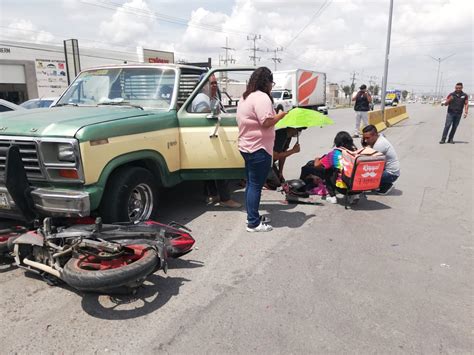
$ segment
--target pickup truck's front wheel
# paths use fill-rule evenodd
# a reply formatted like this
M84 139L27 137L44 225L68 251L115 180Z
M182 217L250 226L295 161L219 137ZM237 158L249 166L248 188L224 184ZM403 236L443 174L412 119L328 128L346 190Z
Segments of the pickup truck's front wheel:
M102 200L99 212L105 223L143 221L155 216L157 211L158 193L158 185L154 176L146 169L139 167L123 167L116 170L111 177L106 187Z

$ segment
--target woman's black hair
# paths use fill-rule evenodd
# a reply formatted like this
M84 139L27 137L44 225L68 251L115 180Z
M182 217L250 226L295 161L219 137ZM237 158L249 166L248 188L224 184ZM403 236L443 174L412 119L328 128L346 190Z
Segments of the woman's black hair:
M262 91L268 95L273 104L273 98L270 93L268 89L270 83L273 83L273 75L270 69L266 67L260 67L255 70L252 74L247 85L246 91L243 94L243 98L244 100L252 93L258 90Z
M344 131L339 131L336 135L334 139L334 146L337 148L342 147L347 149L353 151L357 150L357 147L355 145L351 136L348 132Z

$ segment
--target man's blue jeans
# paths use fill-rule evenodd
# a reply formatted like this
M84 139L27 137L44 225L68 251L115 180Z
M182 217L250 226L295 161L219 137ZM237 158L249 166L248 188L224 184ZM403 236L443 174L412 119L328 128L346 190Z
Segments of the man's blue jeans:
M391 174L385 171L384 170L381 178L380 189L383 189L388 186L386 185L391 185L397 180L399 176Z
M246 181L247 179L245 194L246 207L247 213L248 227L253 228L257 227L260 223L259 207L261 196L261 192L271 167L272 156L263 149L260 149L252 153L241 152L245 162Z
M462 114L452 113L448 112L446 118L445 125L442 136L442 141L445 141L448 134L449 129L451 126L451 131L449 132L449 136L448 141L453 141L454 136L456 132L456 130L460 122Z

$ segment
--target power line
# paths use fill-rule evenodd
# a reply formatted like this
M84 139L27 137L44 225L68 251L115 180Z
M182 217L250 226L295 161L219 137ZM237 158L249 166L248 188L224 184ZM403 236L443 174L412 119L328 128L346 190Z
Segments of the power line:
M34 50L45 52L49 52L62 53L64 56L64 50L60 50L40 48L23 45L8 44L4 44L10 47ZM123 61L123 59L108 57L101 56L88 54L84 54L83 52L79 55L82 57L86 57L104 59L119 61ZM130 60L131 59L126 59L128 62L139 63L138 61ZM87 48L89 49L95 49L97 48ZM80 47L82 48L86 48L88 47Z
M318 17L319 17L326 8L331 4L332 0L325 0L325 1L313 15L308 23L291 39L285 47L286 48L290 47L293 43L299 36L300 34L304 32L309 25Z
M141 16L159 20L161 21L170 23L187 27L193 27L215 32L224 33L234 34L242 36L248 35L250 33L248 32L241 31L234 29L224 31L218 26L206 24L195 24L189 23L189 19L180 18L164 14L151 10L145 10L130 6L123 6L123 4L115 3L111 1L99 1L93 2L89 1L81 0L81 3L88 5L102 8L112 10L120 9L121 11L139 16Z
M242 36L247 36L249 32L240 31L236 29L224 30L218 26L206 24L195 24L189 23L189 19L180 18L164 14L151 10L145 10L134 7L128 5L125 7L121 4L110 1L96 1L96 2L81 0L81 3L88 5L99 7L111 10L119 9L124 12L130 13L139 16L157 19L162 21L180 25L187 27L194 27L216 32L223 33L234 34ZM310 25L313 20L322 14L330 5L333 0L326 0L316 12L310 22L297 33L285 48L287 49L302 32ZM470 40L471 41L455 42L443 42L421 43L416 43L404 45L407 41L399 42L401 45L396 47L392 45L392 48L415 46L446 45L470 43L474 41ZM345 48L321 49L318 51L347 51L370 50L381 50L377 47L367 47L354 48ZM273 42L279 47L280 43Z

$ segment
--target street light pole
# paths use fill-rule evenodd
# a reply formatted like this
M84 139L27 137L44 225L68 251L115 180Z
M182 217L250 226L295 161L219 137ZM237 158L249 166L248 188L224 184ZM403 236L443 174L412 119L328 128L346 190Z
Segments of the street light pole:
M455 55L455 53L452 54L443 58L436 58L429 55L429 57L438 62L438 67L437 72L435 89L434 94L435 98L433 99L437 100L439 95L439 89L438 91L440 84L439 76L440 74L440 66L441 62Z
M382 94L381 101L381 110L384 115L385 104L385 101L387 86L389 58L390 48L391 30L392 24L393 4L393 0L390 0L389 20L388 24L387 37L386 47L385 62L383 80Z

